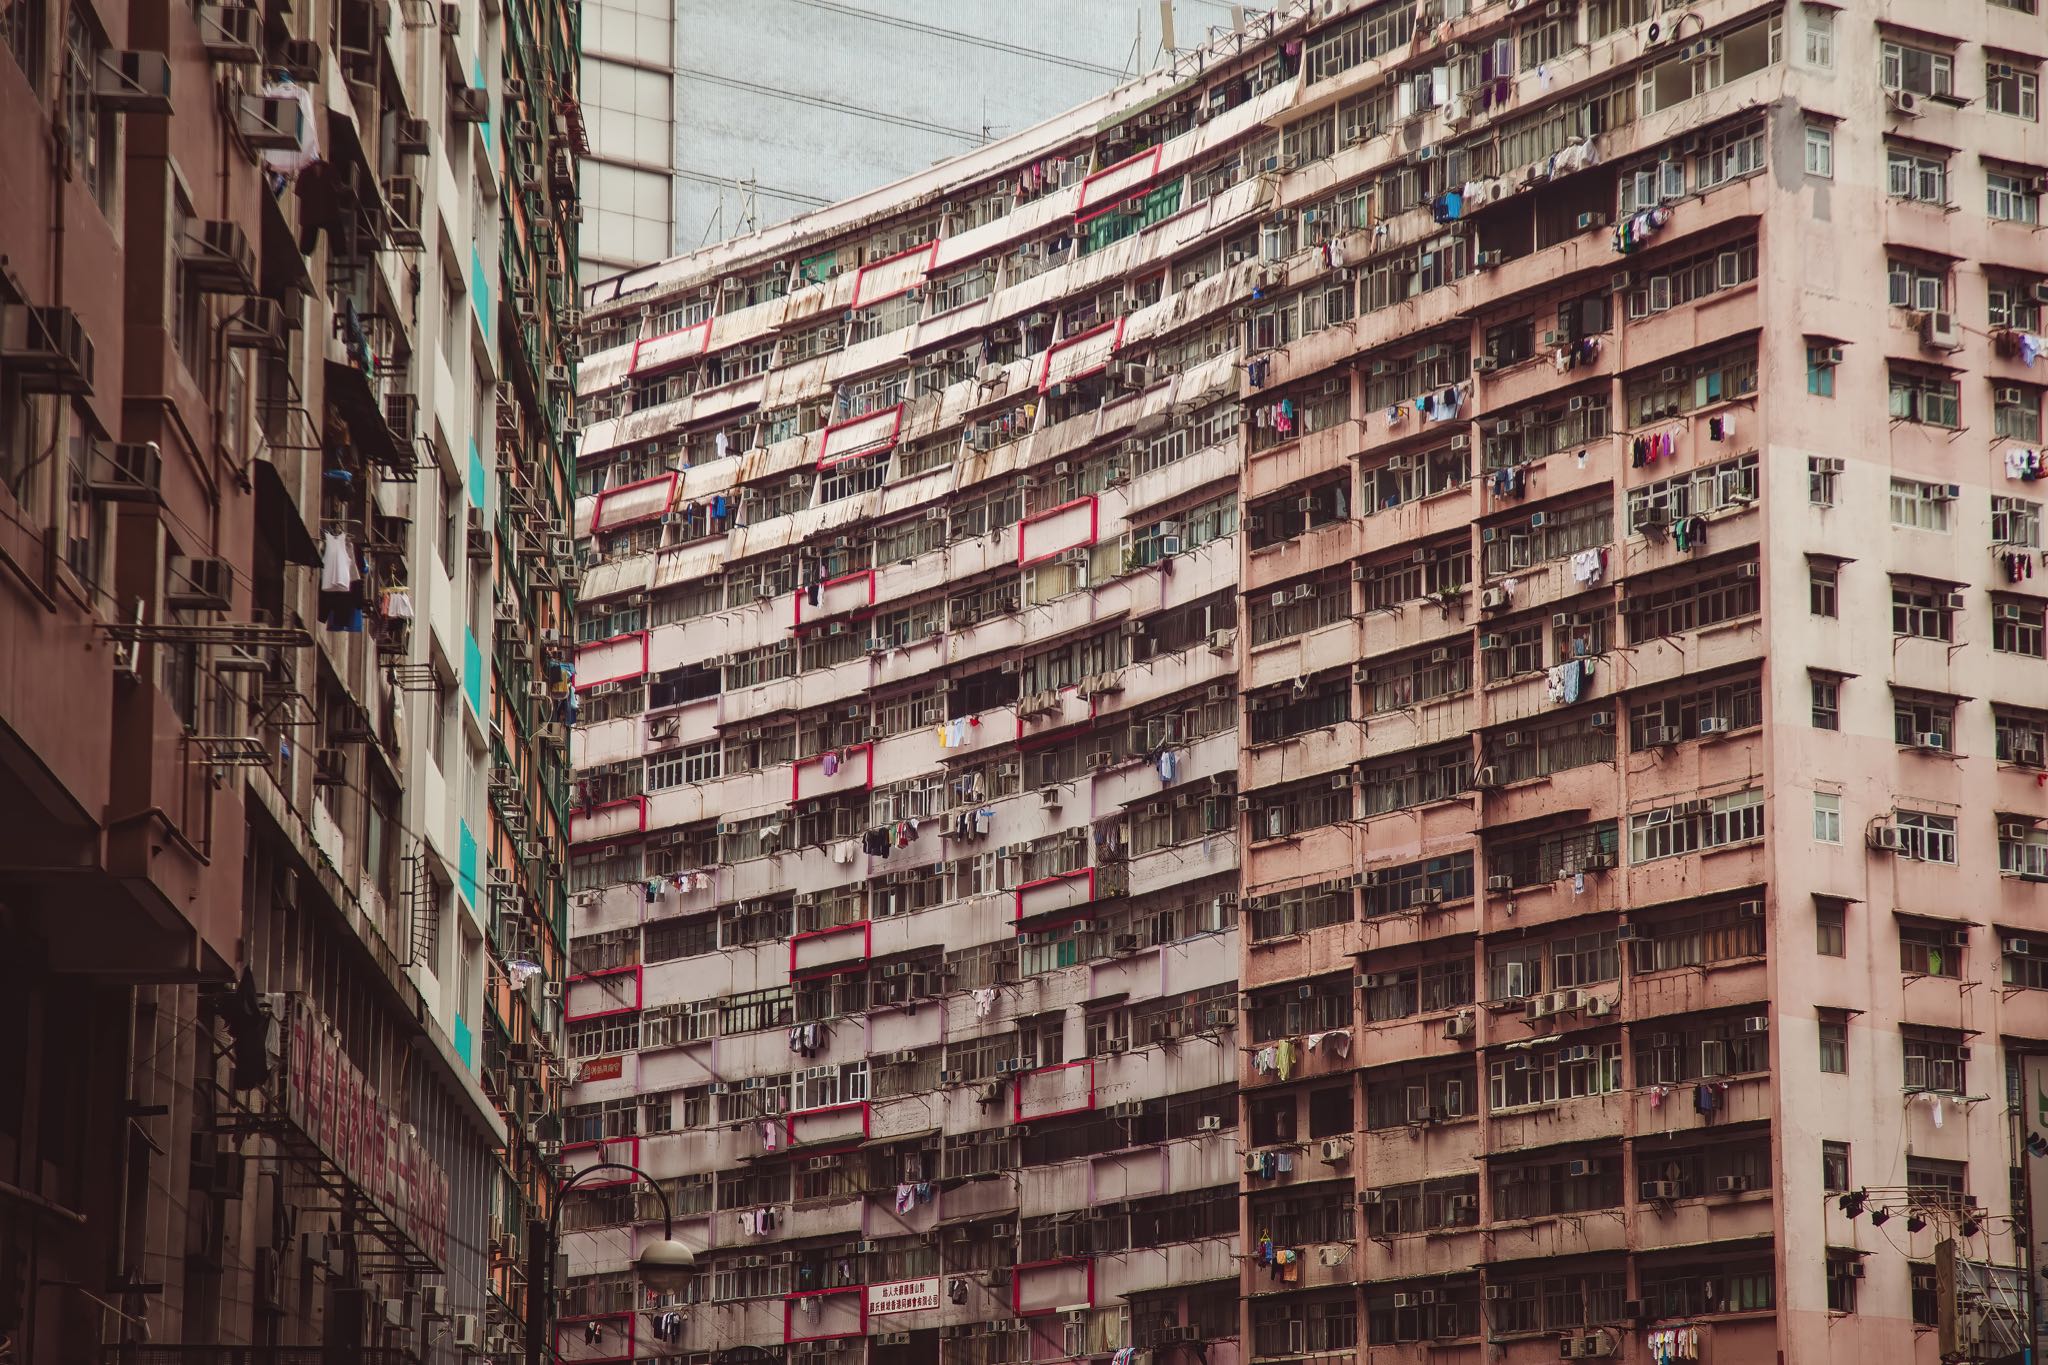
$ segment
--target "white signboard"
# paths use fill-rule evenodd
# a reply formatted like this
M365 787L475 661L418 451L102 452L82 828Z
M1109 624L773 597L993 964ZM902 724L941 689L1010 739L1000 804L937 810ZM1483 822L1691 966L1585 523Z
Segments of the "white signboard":
M940 1305L940 1280L936 1277L875 1284L868 1286L868 1313L870 1317L911 1311L938 1309Z

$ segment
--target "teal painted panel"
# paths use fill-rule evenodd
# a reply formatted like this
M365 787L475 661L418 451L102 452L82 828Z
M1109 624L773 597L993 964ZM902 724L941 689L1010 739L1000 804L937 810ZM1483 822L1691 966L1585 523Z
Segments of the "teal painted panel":
M458 832L458 892L474 907L481 905L478 879L480 850L476 839L466 821L460 820Z
M476 245L472 242L471 253L471 275L470 279L472 303L487 337L491 335L491 292L489 279L485 273L483 261Z
M485 663L483 655L473 633L465 630L464 644L463 689L472 709L481 721L484 713L484 699Z
M472 1031L466 1020L459 1013L455 1019L454 1035L453 1040L456 1052L465 1068L474 1070Z
M475 437L471 435L468 444L469 475L467 492L470 504L480 510L486 505L484 495L487 475Z

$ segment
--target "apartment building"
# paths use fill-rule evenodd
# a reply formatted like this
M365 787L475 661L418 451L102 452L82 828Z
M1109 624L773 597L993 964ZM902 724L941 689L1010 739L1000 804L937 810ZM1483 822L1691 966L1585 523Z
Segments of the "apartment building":
M0 14L0 103L11 131L0 180L0 535L5 555L4 840L0 871L7 1049L0 1116L0 1342L20 1361L283 1362L325 1349L372 1361L452 1361L515 1345L524 1289L506 1264L551 1186L532 1125L553 1103L546 1070L560 969L565 741L555 701L508 690L505 680L545 675L545 630L560 631L566 326L501 307L515 263L573 313L573 250L538 246L573 204L574 31L560 6L367 3L121 7L76 1L14 4ZM499 112L516 88L568 159L541 219L506 177L523 131ZM496 636L507 602L533 626L532 645ZM515 1048L530 1065L511 1079L488 1063ZM525 486L553 489L553 502L528 510Z
M2048 1149L2025 1084L2048 1045L2040 943L2048 827L2040 497L2044 24L2032 0L1839 8L1805 3L1335 3L1284 7L1183 65L870 196L607 282L585 302L571 881L566 1162L631 1161L660 1182L704 1268L683 1303L647 1297L628 1272L660 1203L624 1184L570 1202L568 1357L986 1364L1141 1353L1221 1361L2001 1359L2032 1343L2029 1151Z
M582 8L584 86L591 92L592 148L585 171L582 279L591 282L832 203L1039 122L1152 66L1165 45L1198 41L1210 25L1230 23L1234 6L1224 0L1169 0L1163 5L1106 5L1093 0L1041 0L1027 8L991 0L954 0L936 12L915 0L849 5L830 0L760 0L741 7L715 0L593 0ZM869 80L877 69L892 72L885 83Z

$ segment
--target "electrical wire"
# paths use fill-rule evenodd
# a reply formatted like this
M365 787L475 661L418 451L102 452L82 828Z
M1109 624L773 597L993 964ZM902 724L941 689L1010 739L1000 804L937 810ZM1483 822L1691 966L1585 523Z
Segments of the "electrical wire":
M680 77L813 107L827 112L885 123L921 132L956 138L978 146L986 140L982 133L897 115L888 114L863 106L800 93L785 88L741 80L694 68L678 67L674 73Z
M1125 70L1058 55L1038 49L990 38L969 35L958 30L878 13L832 0L793 0L794 3L849 18L938 38L989 51L1121 80L1125 78Z

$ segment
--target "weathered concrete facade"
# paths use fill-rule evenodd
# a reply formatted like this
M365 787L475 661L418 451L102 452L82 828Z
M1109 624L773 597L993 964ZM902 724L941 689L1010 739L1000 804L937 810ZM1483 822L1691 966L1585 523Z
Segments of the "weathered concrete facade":
M627 1152L672 1187L709 1268L667 1344L626 1275L650 1210L621 1195L574 1206L582 1359L760 1347L779 1357L992 1364L1142 1350L1226 1361L1656 1359L1936 1359L1937 1242L2024 1285L2022 1067L2048 1040L2048 973L2035 968L2048 855L2040 507L2044 24L2027 4L1834 9L1806 4L1335 4L1295 5L1193 60L1037 129L813 216L603 283L587 302L571 924L569 1157Z

